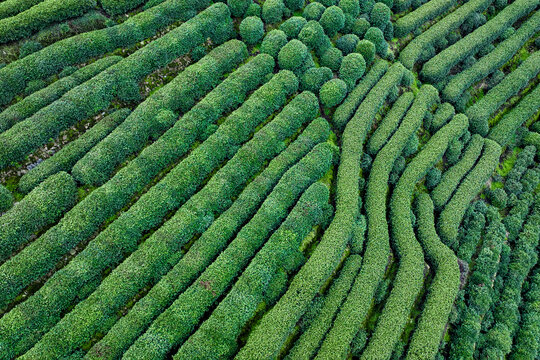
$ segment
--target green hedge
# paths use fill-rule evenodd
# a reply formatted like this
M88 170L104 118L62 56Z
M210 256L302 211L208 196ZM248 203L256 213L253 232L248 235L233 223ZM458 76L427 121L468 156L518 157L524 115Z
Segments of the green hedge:
M144 331L154 318L160 314L212 261L227 245L230 240L249 218L254 214L284 173L291 168L281 182L293 184L296 177L306 170L305 165L311 163L309 159L319 153L314 153L302 160L315 145L326 140L329 135L329 125L324 119L320 118L313 121L288 148L270 162L267 168L253 181L242 192L229 209L219 216L190 248L180 261L151 289L147 295L137 302L127 315L123 317L108 331L106 336L93 346L87 355L89 359L113 359L121 355L137 338ZM102 349L108 349L106 357Z
M267 55L259 55L233 73L202 100L189 112L157 141L143 150L140 154L103 186L95 190L63 217L60 223L22 251L13 262L7 262L0 267L0 284L8 280L12 287L7 289L1 302L7 301L32 281L43 275L64 255L66 251L93 234L104 221L127 204L133 194L143 189L145 185L161 171L171 165L187 152L207 126L218 119L224 112L242 103L247 93L257 87L273 69L274 61ZM286 96L295 90L296 79L289 73L283 73L255 92L245 104L243 108L239 109L229 117L228 123L244 122L252 118L244 116L256 105L267 109L255 109L260 113L255 116L263 116L273 108L283 103ZM14 344L0 349L16 351ZM7 331L0 321L0 333ZM1 338L11 342L10 336L6 335ZM173 181L175 175L171 175L168 181Z
M302 16L308 21L315 20L313 21L318 21L326 9L324 5L319 2L312 2L305 6Z
M4 186L0 183L0 213L2 213L8 210L12 207L14 200L14 198L10 191Z
M110 56L99 60L78 70L69 76L60 79L49 86L26 97L20 101L9 107L0 114L0 133L10 128L15 124L27 118L58 99L68 91L97 75L99 73L123 59L118 56Z
M355 53L351 53L343 58L339 71L339 78L344 81L347 85L348 91L351 91L355 86L358 80L364 75L366 68L366 63L364 59L361 54Z
M13 16L28 9L45 0L6 0L0 3L0 19L2 19Z
M444 173L441 180L431 193L435 208L439 210L448 202L463 178L475 165L477 160L481 153L484 145L484 138L479 135L475 134L472 138L460 160L446 171Z
M231 34L232 28L232 22L229 11L226 5L222 3L216 3L193 18L132 54L93 78L69 91L59 99L24 121L18 123L10 129L0 135L0 141L4 146L0 147L0 168L4 168L12 162L20 160L30 153L56 136L63 130L83 119L93 115L108 107L117 93L133 84L148 74L161 67L210 38L217 43L228 38ZM133 143L138 143L135 135L139 132L131 132L129 140ZM216 28L215 23L221 24Z
M307 20L305 18L298 16L293 16L281 24L279 28L281 30L287 35L288 39L292 39L297 38L302 28L307 24Z
M501 105L528 85L531 80L540 72L540 52L537 51L529 56L518 68L510 73L502 79L502 81L493 88L483 97L469 108L467 109L466 114L470 118L471 126L471 131L476 132L484 136L488 134L489 128L488 122L491 116L497 112ZM538 13L539 17L540 20L540 13Z
M427 22L433 20L444 13L458 2L455 0L436 0L434 1L429 1L417 8L396 20L395 25L395 36L399 38L406 37L409 33L414 32Z
M373 88L359 107L355 115L344 130L340 163L337 175L337 195L336 212L333 220L309 259L295 276L286 292L279 301L262 319L256 328L250 333L245 346L237 355L237 359L272 358L277 354L290 333L309 305L321 287L332 273L339 263L351 236L353 226L359 214L359 183L361 148L374 119L376 114L382 106L391 88L401 81L404 69L400 64L396 64L391 67L386 75Z
M239 31L243 41L249 45L253 45L259 42L263 38L264 34L264 25L262 21L259 17L254 16L250 16L242 20L239 27Z
M265 162L277 155L282 147L282 142L295 133L300 126L314 118L318 110L317 98L312 93L302 93L294 99L269 123L256 133L253 139L241 147L236 153L208 182L205 186L194 195L177 211L175 215L153 234L105 279L101 283L98 290L66 316L50 331L24 356L31 359L38 354L47 354L51 359L64 356L91 339L96 332L104 332L109 328L100 328L98 324L108 324L103 318L113 316L123 307L125 303L155 279L168 272L174 263L175 255L194 236L203 231L209 221L222 212L252 176L261 170ZM198 152L219 139L225 140L224 132L233 132L235 127L227 129L221 128L193 152ZM222 146L220 150L214 150L214 154L231 152L231 148ZM115 243L130 241L117 235L123 230L117 229ZM76 327L79 318L85 318L84 326ZM102 241L103 232L94 241ZM130 219L138 218L136 214L131 214ZM109 227L115 227L116 223L112 223ZM100 314L96 319L92 314Z
M474 167L463 180L449 201L441 212L437 224L440 236L443 242L450 247L455 248L455 244L458 233L459 226L469 204L484 186L486 181L489 179L498 163L501 152L501 147L496 142L486 139L483 146L482 155Z
M294 71L300 68L309 54L307 46L299 40L293 39L283 46L279 52L277 56L279 68Z
M392 107L383 119L379 123L376 129L368 141L366 148L367 153L371 155L376 155L384 146L399 126L400 122L409 109L414 99L414 94L411 92L406 92L400 96L392 106Z
M443 244L440 240L435 229L434 210L434 205L427 193L421 193L417 198L417 208L418 238L425 252L428 263L434 269L435 275L429 288L422 313L412 336L407 354L407 359L433 359L437 352L455 299L458 293L460 285L460 271L458 260L453 251Z
M319 97L321 102L323 106L328 107L333 107L340 104L343 100L347 94L347 84L341 79L337 78L333 78L322 85L322 86L319 92Z
M431 119L431 124L428 129L431 133L435 133L437 131L443 126L451 119L452 119L455 114L455 110L453 106L449 103L441 103L437 108L434 115L432 121Z
M507 39L499 44L491 51L486 55L482 57L472 66L459 73L449 81L442 92L442 97L446 100L455 103L457 103L462 95L469 87L493 73L502 66L516 54L519 50L540 28L540 13L536 12L527 21L522 24L516 32ZM469 116L472 125L474 119Z
M497 142L502 146L505 146L513 137L518 128L538 111L538 100L540 97L540 87L537 86L523 98L521 100L516 106L502 117L496 125L492 127L489 133L488 138Z
M509 27L519 19L534 10L538 4L538 0L517 0L507 6L489 21L461 40L447 48L425 63L420 74L422 78L434 83L440 82L445 79L452 68L460 62L471 56L475 55L482 47L493 42Z
M293 182L287 173L270 195L265 200L260 209L248 223L241 230L236 237L218 257L199 277L188 289L181 294L169 308L159 315L148 329L130 348L124 355L125 359L153 358L165 356L175 345L180 344L194 331L195 327L208 309L230 285L243 269L272 232L284 219L287 215L287 211L304 190L322 176L329 170L332 160L332 152L330 144L320 144L314 148L313 153L302 172L295 172L296 177ZM211 290L199 284L211 283Z
M324 29L325 33L330 37L332 37L338 33L341 30L345 24L345 16L342 9L334 5L327 8L322 15L319 22Z
M387 25L390 21L392 13L390 9L387 5L382 2L377 2L371 10L369 19L372 26L376 27L382 30L384 30Z
M395 188L390 201L390 215L392 236L399 259L399 266L392 290L386 302L375 329L361 359L382 358L389 358L395 345L399 339L409 317L410 312L422 286L424 277L424 260L422 248L416 240L411 217L411 200L417 184L425 175L442 157L450 141L460 136L466 129L468 125L467 117L460 114L434 135L430 139L408 165Z
M301 88L312 92L318 94L320 89L322 85L333 78L332 70L326 67L313 67L305 71L301 79Z
M429 104L436 100L437 91L430 85L421 88L418 96L399 127L385 146L378 153L373 163L367 184L366 197L366 207L368 227L367 242L362 269L357 277L349 295L336 319L332 328L323 344L319 354L322 360L335 352L337 358L343 358L347 353L356 333L364 320L366 316L379 283L383 276L390 252L390 239L388 231L386 208L386 201L390 174L396 161L409 139L418 129L421 125L422 117L417 115L430 106Z
M504 279L504 286L493 311L494 323L493 327L485 335L485 345L481 353L481 358L485 359L498 358L505 358L510 352L512 342L514 335L521 325L520 309L522 301L521 295L523 286L530 272L538 262L538 256L536 250L539 243L540 225L540 196L536 195L533 208L520 234L510 255L510 261L508 265L509 270Z
M112 15L117 15L125 13L129 11L138 7L139 5L143 4L148 0L100 0L100 4L107 14Z
M107 181L117 165L123 162L127 157L143 148L155 130L155 117L163 110L187 112L195 104L197 100L221 81L224 74L230 71L245 60L248 56L246 44L238 40L230 40L230 41L214 49L199 61L189 66L171 81L150 96L134 110L130 116L109 135L89 151L73 168L73 175L79 182L89 185L100 185Z
M540 274L538 271L530 277L528 290L524 295L522 309L521 322L513 341L512 353L510 354L509 359L514 360L535 360L540 350Z
M106 336L91 349L88 356L91 359L103 359L103 349L111 349L105 358L112 359L122 354L137 338L144 331L154 318L160 314L212 261L227 245L230 240L243 225L252 216L283 174L292 167L281 182L294 186L294 178L301 176L302 172L306 171L306 164L311 164L311 158L321 153L315 152L303 160L297 165L294 164L308 153L316 144L326 140L329 134L329 127L324 119L320 118L313 121L299 137L283 152L270 162L269 166L252 182L246 187L231 207L215 220L209 228L190 248L183 258L150 291L144 298L137 302L127 315L123 317L108 331Z
M425 56L435 52L434 47L436 43L444 39L455 30L459 28L470 15L479 12L485 11L494 0L472 0L465 3L453 12L431 26L430 28L414 38L400 53L399 59L406 68L412 69L417 62L429 60Z
M21 12L13 16L6 18L0 20L0 43L4 43L20 39L29 36L35 32L42 29L51 24L60 22L70 18L76 17L81 15L97 6L96 0L48 0L36 4L27 10Z
M463 221L462 228L459 234L459 247L457 253L458 257L470 264L472 258L475 253L480 242L483 230L486 224L486 219L484 213L479 208L479 204L486 204L482 201L477 201L469 206Z
M343 102L335 111L332 120L335 127L339 129L343 129L354 114L356 110L365 97L372 88L386 72L389 66L388 62L380 60L373 64L370 70L358 84L349 94Z
M305 260L304 255L300 248L302 242L314 226L322 222L329 198L329 189L323 183L315 183L304 192L288 216L251 261L226 296L213 311L209 318L205 320L193 335L184 343L173 357L175 359L190 359L202 357L206 359L218 359L229 358L234 354L237 347L237 341L242 331L248 322L255 314L260 304L271 302L272 293L270 286L281 273L287 276L294 272ZM293 259L298 259L296 264Z
M283 0L265 0L262 6L262 17L263 21L267 24L273 24L278 23L282 20L285 10L285 6Z
M496 208L490 207L486 215L488 225L483 236L482 247L474 263L474 267L470 273L467 284L465 287L465 294L459 315L459 320L451 334L448 358L452 360L468 359L472 359L481 329L481 324L484 316L489 309L492 302L493 290L491 286L486 286L486 284L491 284L498 270L501 252L501 248L505 240L505 228L501 221L499 212Z
M39 230L49 225L53 224L68 210L73 206L77 197L77 189L73 178L64 171L52 176L45 181L12 207L7 213L0 217L0 264L4 261L22 245L28 242L33 234Z
M346 259L338 277L333 281L331 286L324 298L323 303L320 310L310 325L300 336L285 359L289 360L304 358L312 358L316 353L327 332L331 327L335 316L346 297L360 268L362 259L360 255L351 255Z
M201 11L209 5L210 1L206 0L167 0L161 4L135 15L118 25L108 28L89 32L73 36L59 41L43 49L20 60L11 63L0 70L0 105L8 104L16 95L24 90L28 82L47 77L61 70L67 66L85 62L94 57L98 57L121 47L130 47L143 40L152 37L159 31L179 20L185 21L196 15L196 11Z
M18 186L20 192L27 193L50 176L58 172L63 171L70 172L75 163L80 159L100 141L113 131L131 112L129 109L121 109L105 117L79 137L62 148L51 157L40 163L20 179Z

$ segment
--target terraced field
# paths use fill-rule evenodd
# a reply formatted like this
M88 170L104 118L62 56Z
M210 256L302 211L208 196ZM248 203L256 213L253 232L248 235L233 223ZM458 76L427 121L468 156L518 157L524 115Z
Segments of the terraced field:
M0 359L352 359L483 359L540 360L540 86L540 0L227 0L0 0Z

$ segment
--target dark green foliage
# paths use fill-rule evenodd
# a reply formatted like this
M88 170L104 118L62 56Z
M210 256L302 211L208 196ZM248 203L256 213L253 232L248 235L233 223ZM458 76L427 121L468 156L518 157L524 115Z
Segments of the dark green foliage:
M22 177L19 183L19 192L27 193L40 183L57 172L62 171L70 172L73 166L82 157L94 146L116 128L130 113L130 109L121 109L106 117L78 138L65 146L51 157L42 162Z
M281 49L287 42L287 36L283 31L279 30L272 30L266 34L261 45L261 53L270 55L276 59Z
M238 40L232 40L214 49L198 62L187 67L182 73L150 96L134 110L132 114L106 138L99 143L80 160L75 165L72 172L75 178L81 183L88 184L100 185L107 181L117 165L132 153L138 151L143 147L150 136L155 135L155 128L153 121L160 111L165 110L186 112L195 104L196 100L221 81L222 76L246 59L247 55L246 45Z
M24 99L9 107L0 114L0 132L5 131L17 123L24 120L61 97L64 94L78 85L88 80L102 71L121 60L122 57L114 56L104 58L84 67L68 76L62 78L44 89L24 98Z
M23 58L33 53L42 49L43 47L39 42L30 40L31 41L26 41L20 46L19 53L19 59Z
M369 21L368 21L364 18L357 18L354 23L352 27L351 32L356 35L360 38L363 38L368 29L369 29L370 25Z
M303 8L305 1L306 0L284 0L285 6L289 9L293 11L299 10Z
M404 156L399 156L395 161L392 168L391 172L389 176L389 183L393 185L395 185L403 172L405 168L406 164L406 160Z
M487 197L491 204L496 207L500 209L504 209L506 207L507 203L508 197L506 193L503 188L497 188L499 189L489 190L487 192Z
M335 5L338 3L338 0L323 0L319 1L325 6L328 7Z
M336 6L330 6L325 10L320 19L319 22L322 26L326 34L330 37L332 37L338 32L342 29L345 23L345 16L342 9Z
M2 19L13 16L28 9L44 0L6 0L0 3L0 19Z
M402 155L407 158L416 153L418 149L419 144L419 140L417 134L413 134L409 139L403 151Z
M357 36L353 34L348 34L341 36L336 42L336 47L341 50L344 55L347 55L355 51L359 40L358 36Z
M33 80L28 83L23 93L24 96L26 97L46 87L47 87L48 83L44 80Z
M451 166L456 164L459 160L461 157L462 151L464 146L463 142L458 139L454 139L450 144L445 155L445 157L447 164Z
M302 17L297 16L293 16L281 24L279 28L281 30L287 35L288 39L292 39L297 37L301 30L307 23L306 19Z
M306 45L297 39L292 39L294 40L289 41L286 45L282 47L278 55L278 63L281 69L284 69L293 71L299 68L303 64L305 60L308 55L308 50Z
M339 78L343 80L347 85L348 91L351 91L355 87L356 83L364 74L366 67L366 63L361 55L357 53L353 53L344 57L341 64L339 71Z
M363 39L359 41L356 48L356 52L360 53L365 60L367 64L371 64L373 61L375 57L376 49L374 43L368 40Z
M378 28L374 27L370 27L367 31L364 37L364 39L369 41L373 43L375 45L376 51L377 54L383 57L386 55L388 49L388 45L384 38L384 35L382 31Z
M81 15L96 6L96 0L50 0L39 3L27 10L10 17L0 20L0 43L5 43L11 41L20 39L28 36L35 32L44 28L48 25Z
M307 21L311 21L312 20L317 21L320 19L326 8L319 2L311 2L304 8L303 12L303 16Z
M388 6L381 2L377 2L374 6L370 13L370 22L372 26L382 29L384 29L386 25L390 22L390 18L392 13Z
M253 16L261 17L261 7L259 4L255 3L251 3L247 9L245 15L246 17Z
M73 178L64 171L50 177L26 196L23 200L15 204L7 213L0 217L0 262L5 261L19 247L29 241L32 234L48 225L52 224L62 216L75 202L77 191Z
M439 183L441 179L442 174L440 170L437 168L431 168L426 175L425 184L428 190L433 190Z
M262 6L262 17L263 21L267 24L273 24L277 23L281 21L284 15L285 7L283 0L266 0Z
M535 360L540 350L540 290L540 276L537 270L536 273L529 277L528 285L524 296L521 314L521 322L514 339L512 352L509 358L512 360Z
M353 19L357 17L359 13L360 9L358 0L340 0L339 2L339 6L343 11L346 14L350 14Z
M536 0L516 0L500 12L487 23L476 31L460 41L444 50L424 64L420 75L425 79L432 82L438 82L444 79L450 71L450 69L468 57L474 55L479 51L481 47L494 41L504 30L518 19L532 11L537 5Z
M384 28L383 33L384 37L387 41L391 41L393 39L394 35L394 27L392 23L390 22L388 22ZM388 56L394 56L393 53L389 52ZM394 59L395 58L392 58L392 62Z
M485 203L482 201L477 201L469 206L464 217L462 225L460 229L458 242L459 242L458 254L459 258L469 263L471 260L481 239L482 233L486 223L485 213L487 209Z
M322 57L324 53L328 50L332 48L332 45L329 38L325 35L323 27L316 21L309 21L302 29L297 39L299 39L311 49L316 51L317 56Z
M364 0L366 1L361 1L359 2L360 8L360 13L363 14L369 14L374 6L375 5L375 1L373 0Z
M89 351L89 359L103 359L103 349L114 349L110 354L109 359L119 356L127 349L162 311L207 268L221 251L226 248L229 242L257 210L266 198L277 199L284 189L295 189L293 192L302 191L304 185L298 184L297 180L320 170L317 166L311 171L310 165L324 160L324 151L314 151L307 155L315 145L326 140L329 134L329 125L324 119L320 118L313 121L293 143L277 156L259 176L245 188L234 203L220 216L216 219L172 270L162 277L159 283L151 289L147 296L138 301L128 314L120 319L100 342ZM275 203L270 200L264 207L273 212ZM285 205L294 203L294 197L285 201ZM274 186L277 191L272 193Z
M455 249L459 226L462 220L468 205L482 188L499 162L501 147L496 142L486 139L484 143L483 153L474 167L463 180L439 216L438 227L439 233L444 243Z
M254 16L250 16L245 18L241 23L239 27L240 34L243 41L249 45L253 45L259 42L263 38L264 34L264 25L262 21L259 17Z
M224 122L235 124L233 129L227 132L232 136L244 136L237 142L243 142L252 130L246 124L253 120L258 124L286 101L287 96L296 90L296 80L291 73L285 72L276 75L266 84L253 93L248 101L244 101L246 94L259 86L274 67L274 61L270 56L261 54L234 72L202 100L156 142L146 148L115 175L109 182L90 193L62 218L58 224L17 254L16 266L9 261L0 266L0 282L8 281L13 287L3 286L5 299L14 296L29 283L43 275L53 267L66 251L93 234L101 224L128 203L134 193L138 192L160 172L172 164L188 151L199 135L209 124L216 121L227 110L244 102L244 106L231 115ZM33 335L37 331L44 331L56 322L57 317L79 292L79 287L83 285L80 278L70 278L70 272L56 272L40 294L35 294L22 305L0 320L0 331L3 335L0 339L11 342L6 346L0 347L0 351L21 352L33 345ZM164 216L188 195L182 196L182 191L194 192L196 186L184 186L179 179L197 184L218 165L208 162L212 158L220 163L218 156L228 156L230 151L224 145L236 148L236 142L220 140L211 144L212 149L207 152L213 156L199 156L195 153L197 160L191 163L192 169L186 169L187 162L169 172L160 185L145 193L145 199L131 209L131 214L147 215L150 208ZM154 226L148 222L140 223L129 220L127 216L117 224L118 229L128 229L134 226ZM44 292L49 287L74 288L77 290ZM183 171L198 173L197 177L180 177ZM147 206L143 203L154 204L159 200L162 205L167 204L169 208ZM17 316L18 311L34 314L35 318ZM112 258L103 256L101 265L107 267ZM47 309L43 305L42 296L55 297L46 301ZM199 146L197 153L205 151L206 146ZM161 202L156 196L169 197ZM92 250L88 250L88 256L93 259ZM16 338L8 334L12 332L19 334ZM22 321L7 320L12 316ZM9 323L8 328L2 323L2 319ZM100 238L106 240L107 233ZM44 248L48 249L47 253L42 252ZM132 233L123 240L128 240ZM112 245L109 250L114 251Z
M341 103L345 97L347 93L347 84L343 80L339 79L333 79L322 85L319 94L321 103L327 107L333 107Z
M318 93L322 85L333 78L333 74L330 68L324 67L312 67L306 71L303 75L301 79L301 89L306 90L319 94Z
M4 186L0 184L0 213L2 213L10 209L13 204L14 199L13 196L9 190Z
M252 4L253 0L227 0L227 4L231 12L231 16L242 18L245 14L249 6Z
M321 65L325 66L333 70L334 71L338 71L341 65L341 63L343 59L343 54L338 48L332 47L327 50L324 53L320 59Z

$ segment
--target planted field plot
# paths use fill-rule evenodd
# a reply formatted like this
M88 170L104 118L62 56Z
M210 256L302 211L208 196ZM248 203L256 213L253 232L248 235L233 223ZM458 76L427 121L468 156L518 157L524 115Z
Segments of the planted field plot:
M540 356L540 73L540 0L145 0L0 0L0 359L350 359L373 360L484 359L538 360Z

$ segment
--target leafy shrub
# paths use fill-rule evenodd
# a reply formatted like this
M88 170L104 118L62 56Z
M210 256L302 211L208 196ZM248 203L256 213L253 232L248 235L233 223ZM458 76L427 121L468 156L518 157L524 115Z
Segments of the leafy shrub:
M360 11L359 2L355 0L340 0L339 2L339 6L343 11L345 14L349 14L352 18L356 18L358 15Z
M385 56L387 52L388 46L387 42L385 41L383 33L380 29L375 27L370 27L367 31L364 37L364 39L369 41L373 43L374 44L376 49L376 53L381 56Z
M354 23L352 27L351 32L356 35L360 38L363 38L365 34L370 27L371 26L369 22L364 18L357 18Z
M264 25L262 21L259 17L251 16L245 18L241 23L239 27L240 34L243 41L249 45L253 45L259 42L263 38L264 34Z
M317 94L323 84L332 79L333 75L332 70L326 67L314 67L307 70L303 75L301 81L301 86L303 90L307 90Z
M343 80L339 79L333 79L326 82L321 88L319 93L321 102L324 106L329 107L333 107L341 103L345 97L347 93L347 84Z
M431 168L426 175L426 177L425 184L428 190L432 190L440 183L442 174L440 170L437 168Z
M306 6L303 11L303 17L308 21L314 20L315 21L319 21L326 8L319 2L312 2L307 5Z
M266 0L262 6L262 18L266 24L273 24L277 23L281 21L284 15L285 7L283 0Z
M43 47L39 42L30 40L31 41L26 41L20 46L19 53L19 59L21 59L29 55L42 49Z
M299 10L303 8L305 1L306 0L284 0L285 6L289 9L293 11Z
M321 64L322 65L331 69L334 71L338 71L341 65L342 59L343 61L343 56L342 52L338 49L333 47L331 47L323 54L320 60Z
M297 69L301 66L308 55L308 51L307 46L297 39L293 39L286 44L280 51L278 55L278 63L281 69L284 69L293 71Z
M14 198L10 191L4 186L0 184L0 213L2 213L10 209L13 204Z
M419 28L424 24L429 21L444 13L457 2L454 0L438 0L436 1L430 1L419 8L406 14L398 19L395 24L396 36L400 38L404 37Z
M324 30L318 22L314 21L309 21L302 29L298 37L303 43L316 52L317 56L322 57L326 51L332 48L332 45L329 38L325 35ZM337 68L334 70L337 71Z
M356 52L360 53L365 60L367 64L371 64L373 61L375 57L376 50L375 46L372 41L366 40L364 39L359 41L356 47Z
M382 29L386 27L387 23L389 23L392 12L388 6L381 2L377 2L374 6L370 13L370 22L372 26Z
M292 39L298 37L299 34L301 30L307 23L306 19L302 17L296 16L290 18L281 24L279 28L281 30L287 35L288 39Z
M344 57L341 64L339 71L339 78L343 80L347 85L349 92L353 89L357 82L364 74L366 67L366 63L364 59L360 54L356 53L352 53Z
M487 191L487 197L489 201L490 201L492 205L500 209L504 209L506 207L507 203L508 197L506 193L503 188L500 188L496 189Z
M340 50L341 50L343 54L347 55L355 51L357 45L359 41L359 37L353 34L347 34L342 36L336 41L336 47Z
M287 42L287 36L283 31L279 30L273 30L268 32L264 38L261 45L261 53L268 54L277 59L279 53L282 48Z
M342 29L345 23L345 16L342 9L336 6L329 6L324 12L321 17L319 21L325 32L329 37L332 37L338 32Z
M247 17L252 16L261 17L261 7L259 4L255 3L251 3L247 9L245 13L246 18Z

